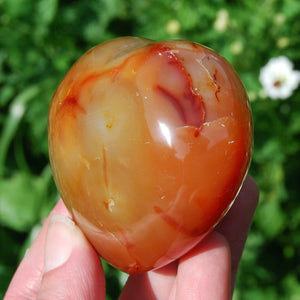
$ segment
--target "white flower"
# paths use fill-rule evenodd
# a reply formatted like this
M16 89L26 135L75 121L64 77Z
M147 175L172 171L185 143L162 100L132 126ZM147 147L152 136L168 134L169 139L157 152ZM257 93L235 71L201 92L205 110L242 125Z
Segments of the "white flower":
M285 99L291 96L294 90L297 88L300 81L300 72L293 69L293 64L287 57L281 56L279 57L270 59L269 61L260 71L259 79L263 87L264 91L266 95L273 99Z
M219 32L223 32L227 29L229 22L229 15L227 10L226 9L222 9L218 11L215 22L214 21L214 26L215 30Z
M180 21L176 20L173 19L169 21L166 26L166 30L168 34L173 35L177 34L180 30L180 26L181 27L179 22Z
M286 18L284 14L280 13L279 12L276 16L275 14L275 23L278 23L276 24L281 25L285 22Z
M237 54L235 55L242 53L242 52L244 48L243 44L239 41L236 41L232 43L230 47L231 50L233 54Z

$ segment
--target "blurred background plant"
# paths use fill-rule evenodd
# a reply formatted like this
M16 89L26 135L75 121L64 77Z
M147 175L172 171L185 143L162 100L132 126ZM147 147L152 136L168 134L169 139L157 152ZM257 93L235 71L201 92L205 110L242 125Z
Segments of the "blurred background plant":
M58 84L74 61L92 46L112 38L125 35L139 36L157 40L168 39L184 39L203 44L217 51L233 64L245 84L252 106L255 130L254 155L250 171L260 187L260 201L243 257L234 295L234 300L243 299L300 299L300 263L299 259L300 239L300 208L298 201L300 190L299 178L300 160L300 94L298 89L300 64L300 1L296 0L189 0L93 0L89 1L61 0L0 0L0 242L0 299L3 296L17 265L38 231L42 221L59 198L54 184L48 161L47 138L47 117L50 101ZM116 299L126 276L105 263L108 285L107 299Z

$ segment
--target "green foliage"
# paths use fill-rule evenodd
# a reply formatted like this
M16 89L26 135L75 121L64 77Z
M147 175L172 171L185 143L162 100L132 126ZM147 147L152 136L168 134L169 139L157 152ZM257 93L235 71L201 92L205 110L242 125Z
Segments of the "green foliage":
M259 76L260 69L273 57L284 55L294 63L295 69L300 69L300 2L296 0L214 0L210 1L200 0L93 0L89 1L29 0L1 0L0 5L0 237L2 246L0 250L0 299L4 293L16 267L26 248L31 242L40 223L53 206L58 197L52 178L48 162L47 133L47 116L50 102L57 85L75 60L91 47L106 40L123 35L133 35L156 39L185 39L204 44L220 53L231 62L243 80L251 101L255 131L255 142L253 160L250 171L260 187L260 201L243 257L235 291L234 299L300 299L300 266L299 262L300 236L299 180L300 158L300 99L299 88L286 100L272 100L263 94ZM121 287L123 274L104 263L108 281L108 299L115 299Z

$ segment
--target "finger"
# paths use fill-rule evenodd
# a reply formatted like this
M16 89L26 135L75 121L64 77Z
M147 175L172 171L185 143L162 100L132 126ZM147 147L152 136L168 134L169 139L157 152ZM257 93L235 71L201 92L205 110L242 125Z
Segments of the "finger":
M95 251L86 239L83 234L71 219L62 215L55 215L50 220L45 241L45 250L44 254L45 258L44 272L42 277L40 289L36 299L99 299L105 299L105 284L104 275L100 259Z
M215 232L212 232L199 244L179 260L178 273L171 295L169 299L175 300L186 299L192 300L201 299L213 300L217 299L222 300L226 300L230 298L230 251L227 242L223 236Z
M232 276L232 289L233 289L241 257L248 234L252 221L253 217L258 201L259 194L258 189L253 179L249 176L247 176L242 188L233 205L228 213L216 228L216 231L220 232L224 236L228 242L231 250Z
M141 300L139 299L148 300L158 300L169 299L169 295L175 279L177 271L177 262L174 262L166 266L157 270L130 276L126 283L119 300Z
M35 299L39 289L43 272L44 266L44 249L45 239L49 222L49 218L44 221L42 228L39 233L37 237L31 246L27 251L24 257L15 273L9 286L5 296L5 300L16 299ZM60 200L55 207L51 213L50 217L55 214L59 214L69 216L69 213L64 205L61 200Z

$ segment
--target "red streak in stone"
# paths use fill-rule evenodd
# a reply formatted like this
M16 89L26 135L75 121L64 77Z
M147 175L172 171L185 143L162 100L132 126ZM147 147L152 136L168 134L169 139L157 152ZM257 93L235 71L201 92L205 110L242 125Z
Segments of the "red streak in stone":
M125 232L125 229L119 228L118 228L121 238L121 239L117 237L120 242L125 246L128 251L129 251L129 249L134 247L135 245L134 243L130 242ZM130 256L132 257L131 254Z
M132 252L131 254L131 250L136 248L136 246L134 243L130 242L128 238L124 229L118 228L118 229L120 236L116 235L116 237L122 245L124 245L130 258L132 259L132 263L130 263L127 267L127 272L130 274L134 274L139 273L139 272L141 268L141 264L137 258Z
M216 69L214 74L213 75L213 80L216 87L215 96L218 102L219 102L218 94L220 91L220 87L217 83L217 76L216 78L217 74L217 69Z
M129 264L128 269L128 273L132 275L137 274L140 272L141 266L141 265L136 262L136 263Z
M92 73L87 76L80 82L79 82L77 86L75 86L76 90L80 93L81 89L83 89L85 85L93 81L105 76L105 75L109 75L109 77L113 82L116 78L116 76L119 72L119 68L112 68L100 73Z
M158 92L159 92L169 99L174 106L176 110L177 110L179 114L181 119L183 120L184 124L186 124L186 119L185 112L180 104L180 100L176 97L173 95L163 87L159 85L157 85L156 88Z
M81 113L86 114L86 112L84 108L79 104L77 98L74 96L70 94L65 99L61 104L58 109L58 113L62 113L64 115L66 114L75 118L77 112Z
M194 135L196 137L198 137L200 133L202 126L200 127L195 128Z
M94 73L90 74L87 76L81 81L79 87L80 85L80 89L81 88L86 84L89 82L90 82L103 76L105 72L103 73Z
M169 47L161 45L162 44L154 44L156 45L152 45L150 49L150 53L153 54L168 52L170 52L171 49Z
M190 230L186 229L183 225L178 223L174 218L169 215L163 210L159 207L157 206L153 206L154 210L166 223L177 231L189 236L195 236L199 234L198 230Z
M205 109L203 100L201 95L195 93L194 91L192 79L189 73L185 69L179 59L173 51L169 48L165 46L159 45L155 45L150 49L150 53L158 54L164 58L167 64L174 67L174 72L178 72L181 78L183 84L180 86L174 86L174 90L170 92L170 88L166 87L161 84L154 85L154 89L155 89L169 100L173 104L184 124L188 126L194 126L198 128L195 132L195 138L199 135L201 129L201 125L205 122Z
M106 76L113 82L116 80L121 71L132 57L128 57L123 61L121 65L102 71L104 72L98 73L94 72L89 74L83 78L73 82L72 86L70 91L64 100L60 104L57 113L61 113L70 115L75 118L76 116L76 110L82 113L86 113L84 108L78 104L78 99L80 96L81 92L85 85L94 81L94 80L98 80L102 77Z
M87 84L94 80L101 79L99 78L106 76L107 74L109 79L110 78L113 83L117 78L123 68L125 68L125 66L131 58L132 57L127 57L121 64L115 67L107 69L100 73L92 73L88 75L80 82L79 82L77 86L74 87L78 89L78 92Z

